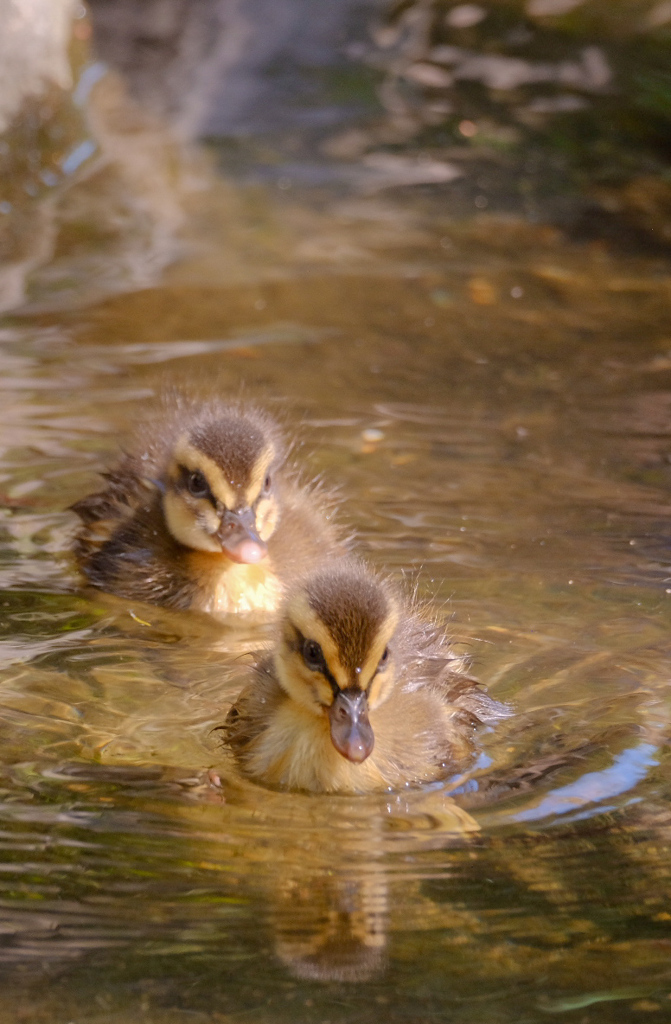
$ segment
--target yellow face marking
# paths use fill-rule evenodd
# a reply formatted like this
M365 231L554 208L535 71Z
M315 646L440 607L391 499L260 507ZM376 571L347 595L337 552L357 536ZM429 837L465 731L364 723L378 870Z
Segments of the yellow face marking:
M276 528L279 516L279 511L276 500L271 496L267 498L262 498L258 503L255 510L255 518L257 531L260 537L263 541L267 541Z
M389 666L379 670L372 679L368 687L367 696L369 709L372 710L379 706L389 697L394 685L394 668L391 663Z
M297 629L304 637L318 641L322 647L329 669L343 688L347 685L345 673L337 660L337 649L324 626L310 607L304 596L300 595L291 603L287 616L282 641L274 659L276 672L280 684L293 701L317 715L323 714L324 709L334 701L333 692L329 683L320 672L311 670L306 666L301 651L295 649L296 633Z
M270 466L274 459L276 454L272 446L268 446L261 454L252 468L250 482L247 487L245 494L246 501L249 506L253 505L261 492Z
M349 673L343 665L337 645L326 626L310 605L305 595L299 595L293 600L288 609L283 641L275 660L279 681L287 693L298 703L317 712L333 703L334 696L330 683L321 672L309 669L305 664L301 651L295 649L296 630L304 637L320 643L329 671L342 691L353 685ZM391 662L378 670L379 662L397 627L399 614L394 606L380 629L363 664L353 683L368 694L368 706L372 709L382 704L389 695L394 684L394 670Z
M193 508L186 504L180 494L169 491L162 498L163 510L168 529L173 538L186 547L197 550L221 553L221 544L214 535L219 526L219 518L210 503L201 499L198 503L198 519Z
M393 606L380 629L361 668L360 679L360 687L365 690L374 677L380 661L398 626L399 615L397 607Z
M320 715L333 702L333 695L330 685L322 675L307 668L300 652L294 650L285 642L275 656L275 669L280 683L293 702L310 710L313 714Z
M205 498L196 498L181 491L169 489L164 495L162 501L166 522L171 535L180 543L194 550L211 552L221 554L221 544L214 535L220 526L220 518L209 499ZM185 436L175 445L174 458L169 470L169 477L175 483L178 479L181 466L192 472L200 471L205 477L210 488L214 494L213 479L215 475L220 486L220 493L224 493L233 508L235 497L233 490L223 480L221 472L214 462L191 445Z
M329 670L334 677L339 687L344 690L350 685L348 674L340 661L338 648L325 625L310 605L305 595L298 595L288 608L288 620L307 639L314 640L320 644Z
M193 472L199 471L203 474L214 497L227 508L234 509L239 502L239 498L234 489L226 479L218 465L206 455L191 444L186 436L179 440L173 452L174 460L170 474L174 481L176 477L178 467L182 466Z

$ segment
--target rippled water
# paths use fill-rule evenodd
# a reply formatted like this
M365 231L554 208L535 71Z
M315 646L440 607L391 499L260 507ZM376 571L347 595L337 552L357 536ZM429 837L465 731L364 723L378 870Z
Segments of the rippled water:
M537 1021L555 1015L586 1022L637 1020L671 1006L668 741L670 708L671 265L665 255L629 254L622 246L572 241L556 229L496 213L456 223L436 193L321 197L223 182L191 154L180 159L209 186L189 201L173 182L169 207L138 201L138 165L124 183L95 176L75 193L93 221L104 204L131 194L149 219L188 223L188 243L177 262L141 282L127 269L152 250L136 221L90 248L65 217L60 243L28 285L27 302L7 312L0 337L0 752L0 1020L127 1022L237 1021ZM68 550L75 521L66 506L94 487L132 420L162 388L185 381L261 400L300 438L297 458L341 487L341 518L356 527L360 547L375 565L389 568L433 601L491 693L514 704L515 716L483 735L475 769L446 783L372 799L270 793L237 778L215 732L246 673L246 653L266 640L264 631L224 630L204 621L83 591ZM163 149L148 166L160 176L175 151ZM148 136L136 126L135 156Z

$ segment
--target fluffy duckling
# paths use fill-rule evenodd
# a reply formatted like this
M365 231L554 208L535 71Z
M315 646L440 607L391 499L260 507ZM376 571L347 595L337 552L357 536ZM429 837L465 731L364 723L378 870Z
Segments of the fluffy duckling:
M463 673L463 665L439 630L409 609L392 585L358 564L345 560L308 575L289 596L283 608L280 639L272 655L257 666L254 676L230 711L222 730L244 775L270 786L312 792L364 793L437 779L464 767L473 754L473 732L477 725L509 715L510 710L481 691L472 679Z
M178 395L168 410L145 428L137 446L125 454L115 468L104 475L108 486L71 506L82 521L74 547L82 571L93 585L119 596L180 609L193 609L221 619L239 613L273 614L277 608L285 585L313 566L342 553L342 542L330 519L328 502L316 487L305 487L284 467L285 449L278 425L262 410L239 403L200 402Z

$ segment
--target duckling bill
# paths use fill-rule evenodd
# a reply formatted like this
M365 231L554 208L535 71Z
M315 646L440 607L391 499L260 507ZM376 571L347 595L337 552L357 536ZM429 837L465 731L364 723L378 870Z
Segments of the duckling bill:
M243 774L270 786L314 792L365 793L438 779L466 766L474 754L474 730L480 725L509 715L509 709L483 692L462 670L462 664L441 632L406 606L394 587L357 563L345 561L310 574L291 592L283 608L280 638L272 655L258 665L255 674L229 713L223 731Z
M285 466L285 447L278 425L261 409L236 403L198 402L177 396L171 408L151 424L138 429L137 442L105 476L108 486L71 506L82 521L74 547L80 566L91 584L116 595L180 609L194 609L221 619L237 613L274 614L286 584L308 569L342 552L341 540L331 523L328 504L316 489L303 485Z

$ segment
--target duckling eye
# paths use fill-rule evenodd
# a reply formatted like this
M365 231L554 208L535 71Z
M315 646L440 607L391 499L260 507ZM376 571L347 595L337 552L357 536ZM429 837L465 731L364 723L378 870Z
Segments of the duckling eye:
M303 641L302 650L302 655L305 663L308 668L315 671L322 671L325 666L325 660L320 644L313 640L307 639Z
M187 479L187 488L189 492L193 497L200 498L207 497L210 493L208 484L206 479L202 472L198 471L191 472Z
M387 664L389 660L389 649L390 648L386 647L378 663L378 669L384 669Z
M272 482L271 475L268 473L265 478L263 486L263 492L266 493L270 492Z

